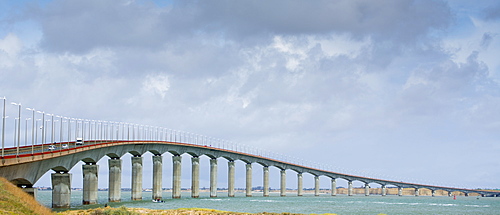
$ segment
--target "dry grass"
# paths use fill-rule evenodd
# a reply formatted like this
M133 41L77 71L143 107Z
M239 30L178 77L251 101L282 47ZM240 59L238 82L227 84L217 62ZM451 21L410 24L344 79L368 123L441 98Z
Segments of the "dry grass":
M105 208L92 209L84 210L77 210L67 211L59 213L61 215L103 215L110 214L131 215L142 214L165 215L229 215L238 215L253 214L251 213L246 213L223 211L211 209L193 208L185 208L165 210L158 210L138 208L124 208L126 207L114 208L107 207ZM295 215L292 213L267 213L254 213L261 215Z
M12 184L4 178L0 178L0 214L38 214L42 215L49 214L54 214L51 210L45 207L40 204L30 195L26 193L21 189Z

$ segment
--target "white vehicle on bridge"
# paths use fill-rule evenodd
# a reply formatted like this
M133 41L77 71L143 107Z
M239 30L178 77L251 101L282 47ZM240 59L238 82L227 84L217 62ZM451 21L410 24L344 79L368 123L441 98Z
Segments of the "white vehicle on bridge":
M53 151L51 150L55 150L58 148L54 145L50 145L47 150Z
M76 145L83 145L84 143L83 138L76 138Z

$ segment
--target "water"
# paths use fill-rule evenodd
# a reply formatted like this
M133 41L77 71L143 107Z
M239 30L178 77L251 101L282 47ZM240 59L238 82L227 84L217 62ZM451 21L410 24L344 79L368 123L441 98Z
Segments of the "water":
M190 198L190 192L182 192L182 199L172 199L170 192L163 192L165 203L153 203L151 200L151 192L143 192L143 201L130 201L130 192L122 191L122 202L116 203L107 203L107 191L99 191L99 205L82 205L82 191L72 191L72 207L75 209L85 209L97 207L103 207L104 203L112 207L118 207L123 206L131 208L166 209L189 208L207 208L228 211L253 213L262 212L272 212L281 213L285 212L310 214L314 213L318 214L325 213L348 214L377 214L381 213L386 214L500 214L500 198L489 197L487 198L465 197L461 196L454 200L453 197L407 196L387 196L383 197L374 195L370 196L350 196L340 195L333 197L326 194L318 196L313 196L313 194L305 194L301 197L294 196L296 193L287 193L288 197L279 197L279 193L271 193L271 197L261 197L262 193L253 193L253 197L245 197L245 193L236 192L236 197L231 198L227 197L227 193L221 192L218 193L219 198L210 198L208 192L200 192L200 198L196 199ZM51 207L51 191L38 191L37 198L40 202L48 207Z

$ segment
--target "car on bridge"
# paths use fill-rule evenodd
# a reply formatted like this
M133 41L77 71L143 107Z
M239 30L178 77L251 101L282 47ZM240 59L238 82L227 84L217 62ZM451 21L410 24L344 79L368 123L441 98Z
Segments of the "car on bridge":
M83 145L84 143L83 138L76 138L76 145Z
M54 145L50 145L47 150L52 151L52 150L56 150L58 148Z

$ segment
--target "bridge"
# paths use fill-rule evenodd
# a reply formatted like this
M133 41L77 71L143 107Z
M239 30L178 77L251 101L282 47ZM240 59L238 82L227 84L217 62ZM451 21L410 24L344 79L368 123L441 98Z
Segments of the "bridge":
M121 201L122 157L127 153L131 154L132 172L131 183L132 187L131 200L142 200L143 155L148 152L153 153L153 186L152 199L162 199L162 161L165 154L171 154L173 167L172 198L181 198L181 172L182 162L181 155L186 154L191 156L191 197L195 198L199 197L200 156L210 157L210 197L217 197L217 181L218 157L227 160L228 170L228 197L235 197L235 161L243 161L246 165L246 196L252 197L252 163L261 164L263 173L263 196L269 196L269 167L277 167L280 171L280 196L286 196L286 170L293 170L297 175L297 196L303 196L303 174L311 174L314 178L314 194L318 197L320 175L331 179L331 196L337 195L337 179L347 180L347 195L353 195L353 181L364 182L365 196L370 195L370 183L381 185L382 196L387 196L387 186L396 186L400 197L403 193L403 188L413 188L417 197L421 189L429 189L434 197L437 190L445 191L450 195L454 192L461 192L467 195L474 193L483 196L499 196L500 192L439 186L381 179L345 174L329 170L302 162L293 162L273 153L242 146L230 142L195 134L158 127L119 122L110 122L95 120L78 119L37 112L41 116L42 126L38 126L34 109L29 109L34 117L26 120L25 131L21 130L21 104L13 103L19 107L19 114L12 128L15 146L5 147L5 100L4 98L0 176L6 178L29 193L35 193L33 186L46 172L53 170L51 176L52 190L52 208L64 208L70 206L71 186L71 169L83 160L83 204L97 204L98 179L98 168L97 161L104 157L108 157L109 182L108 187L108 202ZM21 147L21 134L24 134L25 144ZM27 125L30 119L32 123L31 130ZM50 141L46 140L50 135Z

